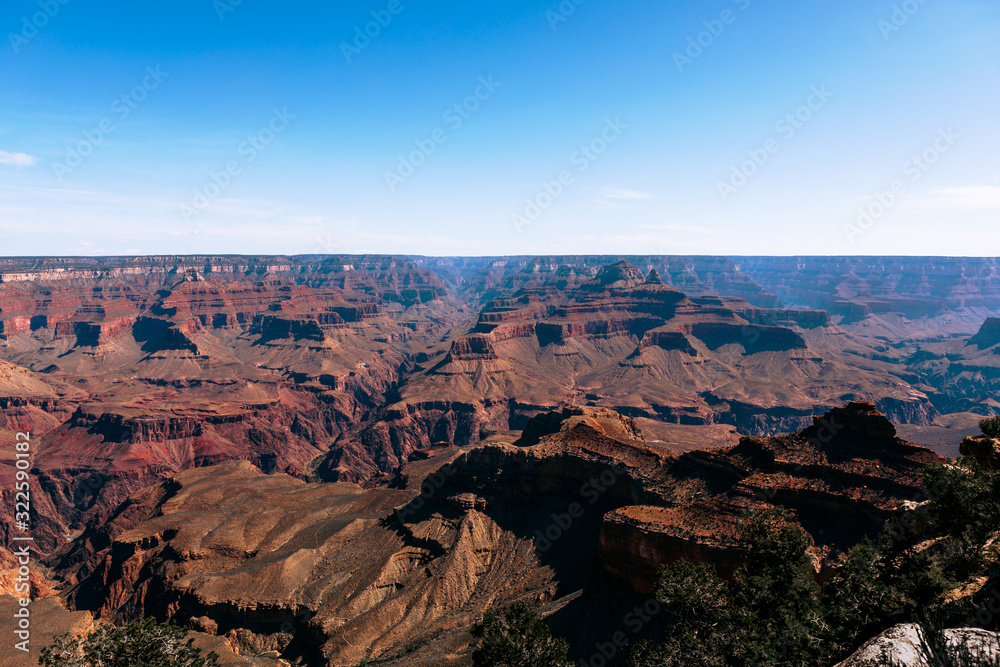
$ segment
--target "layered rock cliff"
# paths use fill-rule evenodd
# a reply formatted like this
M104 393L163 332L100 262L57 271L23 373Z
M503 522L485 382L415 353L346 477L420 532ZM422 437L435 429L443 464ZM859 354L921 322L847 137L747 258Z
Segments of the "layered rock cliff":
M265 476L246 461L188 470L131 495L106 521L91 520L86 532L46 561L70 585L66 596L73 608L91 610L102 618L124 620L147 614L195 624L249 655L273 651L291 662L353 666L368 658L395 665L401 657L460 656L470 643L466 628L489 607L518 600L555 607L576 648L589 649L593 634L614 630L595 621L594 604L608 611L649 594L660 565L680 558L716 565L724 574L735 569L741 556L733 532L741 510L769 502L789 508L823 553L835 552L847 538L876 531L889 510L920 494L915 471L939 457L896 438L893 427L871 404L855 403L829 412L801 433L770 439L747 438L735 448L677 456L645 440L635 421L603 408L573 406L531 419L522 438L469 449L450 461L432 454L429 476L412 489L364 489L347 483L311 485L284 475Z
M41 437L36 453L40 539L47 550L95 516L104 516L131 491L188 467L242 458L269 472L375 484L393 477L417 452L440 446L473 446L497 433L523 429L532 417L567 404L597 405L629 415L671 451L728 444L735 431L763 437L808 426L812 415L851 400L869 400L894 420L928 427L941 412L1000 410L992 394L1000 375L995 347L986 346L993 326L978 314L976 339L941 338L940 317L961 321L992 308L993 279L986 260L941 260L916 283L896 276L911 260L785 260L661 257L448 258L167 256L136 258L0 259L0 362L0 421L34 429ZM851 324L833 306L840 301L863 303L873 313ZM908 299L935 301L938 314L913 321ZM834 301L805 298L824 292ZM0 539L11 532L0 520ZM884 286L872 292L882 270ZM13 471L0 465L0 480Z
M458 302L446 302L447 290L435 276L405 260L383 257L321 258L147 257L143 258L0 259L0 357L0 416L9 426L34 430L40 437L33 451L39 545L48 551L92 517L105 518L129 493L181 470L232 459L248 460L263 470L309 478L313 460L326 455L335 441L357 431L386 401L415 355L463 317ZM10 526L0 521L0 540L7 544ZM0 465L0 479L13 475L13 469ZM376 470L352 473L362 478L380 472Z
M472 333L455 340L446 356L415 369L399 392L400 400L360 437L366 449L396 465L412 451L447 437L457 445L472 444L491 431L522 428L531 416L569 402L603 406L641 418L675 424L730 424L747 434L766 435L807 426L813 414L857 397L871 400L894 419L928 425L938 413L924 394L904 383L884 365L856 363L866 349L833 324L827 312L754 307L742 299L729 300L714 296L690 297L663 282L658 272L643 273L629 262L620 261L588 272L583 268L562 266L550 271L537 262L509 276L507 281L488 290L493 296L482 309Z

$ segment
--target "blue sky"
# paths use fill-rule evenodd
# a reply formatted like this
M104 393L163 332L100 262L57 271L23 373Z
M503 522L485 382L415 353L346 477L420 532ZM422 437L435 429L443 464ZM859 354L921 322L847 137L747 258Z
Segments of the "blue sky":
M117 3L77 0L11 0L0 15L0 255L211 253L397 253L450 255L573 253L666 254L909 254L1000 255L1000 5L992 0L688 1L510 0L498 4L385 0L346 3L180 0L167 3Z

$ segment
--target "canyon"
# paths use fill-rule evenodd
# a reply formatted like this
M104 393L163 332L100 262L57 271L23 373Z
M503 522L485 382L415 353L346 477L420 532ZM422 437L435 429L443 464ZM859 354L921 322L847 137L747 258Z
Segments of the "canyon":
M311 484L282 473L265 474L245 460L189 469L134 493L106 520L92 519L81 535L45 558L69 609L90 611L99 620L125 622L149 615L188 624L204 636L220 639L237 655L277 655L293 664L355 665L373 656L390 665L465 664L470 625L489 608L521 600L546 611L553 626L585 651L591 638L613 635L617 619L648 598L659 566L677 557L715 564L721 573L732 573L739 558L732 539L742 510L768 502L788 508L814 541L818 577L840 547L878 527L902 504L922 497L915 473L923 465L944 459L896 437L893 425L871 404L858 402L830 411L801 433L774 438L744 437L736 447L677 455L646 440L634 420L604 408L570 406L532 418L519 439L501 438L478 447L439 450L405 468L406 484L366 489L349 482Z
M972 258L692 257L531 257L453 258L319 255L290 257L1 258L0 268L0 440L13 443L16 432L32 433L32 533L40 566L31 571L38 598L62 600L57 625L80 624L80 611L115 623L146 616L182 621L235 664L355 664L374 657L392 665L468 665L469 626L488 608L518 600L530 602L580 652L590 637L614 631L614 621L595 621L594 609L626 610L649 596L659 565L682 557L732 572L738 560L730 540L741 511L765 502L786 507L813 539L817 575L832 568L843 549L876 531L900 503L920 498L919 467L957 453L982 416L1000 412L1000 272L997 260ZM11 592L12 511L0 518L0 595ZM14 446L0 451L0 496L13 508Z

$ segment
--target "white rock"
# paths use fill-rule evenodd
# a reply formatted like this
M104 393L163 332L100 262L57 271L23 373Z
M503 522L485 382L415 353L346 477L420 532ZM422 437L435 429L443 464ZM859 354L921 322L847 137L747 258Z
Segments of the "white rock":
M943 664L952 664L931 659L924 646L924 632L915 624L904 624L890 629L868 642L856 653L835 667L881 667L887 665L894 667L936 667ZM996 633L974 628L962 628L943 631L949 647L966 646L978 660L974 663L976 667L1000 666L1000 636ZM888 657L889 663L884 662L883 657Z

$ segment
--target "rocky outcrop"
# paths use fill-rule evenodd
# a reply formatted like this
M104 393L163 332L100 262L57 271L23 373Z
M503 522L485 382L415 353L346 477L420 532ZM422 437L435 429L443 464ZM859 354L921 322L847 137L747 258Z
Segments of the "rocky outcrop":
M552 284L562 289L579 287L595 278L602 267L626 261L640 272L654 272L660 283L670 285L693 297L712 295L744 299L760 308L781 308L783 304L776 295L766 290L741 268L740 260L710 256L690 257L663 255L641 256L566 256L479 258L415 258L415 263L426 267L478 299L484 296L489 299L497 292L511 292L543 284ZM642 279L629 271L631 279ZM659 284L653 279L648 284Z
M647 594L660 566L679 558L715 565L723 576L731 576L740 562L735 544L737 519L745 509L771 504L789 508L799 525L812 535L820 554L847 549L866 536L876 535L893 511L906 501L924 498L919 472L926 465L945 461L940 456L895 437L895 428L871 403L855 402L814 417L814 425L798 433L767 439L744 437L736 448L686 453L669 466L670 501L661 506L633 506L619 509L605 517L598 554L599 577L618 586Z
M988 390L1000 377L989 349L930 349L911 364L894 341L849 334L808 303L786 304L752 277L743 262L727 258L631 257L466 258L161 256L136 258L9 258L0 260L0 355L18 365L0 367L0 399L36 401L0 409L7 425L31 422L52 435L38 452L50 509L49 540L101 513L137 487L183 469L234 459L248 460L269 472L363 482L392 478L417 452L445 445L472 446L508 430L522 430L534 416L570 404L610 409L655 426L655 439L673 444L672 427L706 427L705 445L725 444L723 423L760 437L808 426L813 415L853 399L867 399L895 420L928 425L942 408L988 410ZM938 289L932 280L917 288L897 281L890 296L868 286L851 293L839 282L834 297L884 310ZM979 274L964 287L966 296L992 283ZM811 274L816 292L826 289L825 274ZM801 267L782 266L790 281L811 264ZM683 448L702 442L686 429Z
M960 453L964 456L973 458L982 466L989 469L994 470L1000 469L1000 439L983 436L974 436L965 438L960 445Z
M394 488L363 489L346 483L314 485L283 475L265 476L245 461L183 471L132 495L107 519L92 518L82 536L45 561L68 584L70 605L116 621L148 614L193 623L247 653L270 651L293 663L346 665L397 655L409 646L427 657L451 645L467 651L466 628L487 608L517 600L557 604L574 644L591 647L593 591L613 591L619 605L649 595L659 567L680 558L714 565L727 576L740 564L735 527L741 510L768 502L788 507L825 554L836 548L844 525L856 532L878 529L885 512L915 489L918 463L937 460L934 455L899 440L871 404L854 403L820 417L810 431L772 439L747 438L735 448L676 456L645 441L635 421L606 409L574 405L530 419L519 442L497 441L460 453L437 449L401 464ZM431 473L422 482L409 480L411 465Z
M736 530L736 517L732 515L720 515L712 508L689 507L673 508L649 506L627 506L609 513L602 524L597 555L597 580L614 587L646 595L653 595L661 568L679 560L713 566L722 577L731 578L740 564L740 553L734 541Z
M81 346L98 347L105 345L118 336L132 328L136 321L136 317L124 317L99 323L81 322L75 324L75 333L77 340L77 344Z
M618 262L601 267L593 280L583 285L583 289L601 292L614 289L622 290L632 288L643 283L652 284L647 282L640 271L627 260L622 260Z
M317 444L331 439L349 425L350 416L338 413L337 406L314 398L311 404L288 397L274 400L240 406L225 414L145 411L131 414L90 407L80 408L63 424L46 435L35 456L33 473L37 481L37 496L59 532L80 529L88 520L105 518L133 492L187 468L213 465L226 460L247 460L266 472L282 472L306 479L310 462L325 453Z
M452 342L451 349L444 363L455 361L467 361L480 360L485 361L494 360L498 358L492 343L492 336L481 335L465 336Z
M1000 264L996 258L896 257L831 257L741 257L737 260L741 271L752 277L754 281L788 305L828 311L852 323L872 314L896 313L912 320L938 316L950 312L957 315L956 321L962 324L975 312L985 310L1000 311Z
M700 340L711 350L716 350L725 345L741 345L747 354L771 351L787 351L808 348L802 336L789 329L783 327L759 325L737 325L725 323L708 322L706 323L697 323L684 327L691 335Z
M421 402L395 404L382 411L379 419L362 430L353 442L345 443L343 447L327 456L316 466L316 474L325 480L361 482L384 473L396 472L415 452L441 446L467 446L479 443L487 429L507 430L517 407L509 403L486 400L481 403L468 403L430 400Z
M820 555L848 548L864 536L877 534L890 514L904 502L923 497L919 472L926 464L944 461L933 453L897 438L894 426L871 403L854 402L811 419L813 425L798 433L774 438L743 438L738 446L729 449L693 452L677 458L646 443L635 421L606 409L574 405L530 418L515 446L487 445L459 457L442 493L459 507L487 512L534 506L543 497L562 497L564 507L572 503L603 508L595 554L595 577L606 584L647 595L661 565L681 557L716 565L722 574L730 576L740 561L734 545L737 520L744 510L770 503L789 508L798 524L812 535ZM543 545L548 538L544 530L536 537Z
M0 332L6 337L48 329L57 337L75 336L81 346L94 347L124 332L138 316L166 318L174 323L194 320L209 328L248 327L256 317L279 311L295 315L310 314L314 322L335 326L383 317L382 302L414 306L441 298L447 291L433 275L402 260L374 257L352 258L350 262L280 258L192 257L143 257L139 258L61 258L6 260L0 268L1 299ZM34 285L52 285L48 295Z
M750 303L740 299L728 299L725 303L753 325L796 326L806 330L832 326L833 322L829 313L823 310L771 309L765 309L754 307Z
M680 351L693 356L697 356L697 351L693 346L685 333L674 331L652 330L645 333L634 355L638 355L642 350L653 347L659 348L668 351Z
M862 371L857 368L859 355L838 352L848 340L824 311L760 308L743 299L704 295L690 298L655 275L651 280L632 262L619 261L591 269L550 265L540 260L509 276L506 284L495 286L470 335L453 339L451 351L438 363L415 369L399 392L410 416L414 406L443 403L470 407L480 430L518 429L532 414L523 410L486 408L487 400L494 406L526 404L543 411L571 403L588 403L640 418L685 425L732 424L745 433L764 436L808 427L812 416L855 397L869 398L894 419L916 424L929 424L937 414L926 395L905 385L885 367L867 363ZM438 435L417 436L414 423L425 422L443 430L435 413L426 419L384 419L377 428L379 448L386 450L386 443L437 441ZM476 428L456 428L449 429L464 436L457 444L477 442Z
M977 334L970 339L970 343L976 345L981 349L986 349L1000 344L1000 318L990 318L985 321Z
M250 461L267 472L283 471L304 478L335 441L370 424L417 353L464 318L457 303L441 303L447 291L440 279L406 260L376 256L344 258L165 256L133 258L49 258L0 260L0 354L25 368L0 360L0 419L9 427L29 425L44 437L34 448L37 544L48 551L93 517L106 517L129 493L185 469L234 459ZM347 456L346 474L365 478L383 473L378 465ZM0 521L0 543L9 541L10 521ZM0 463L0 481L14 474L13 467Z
M907 372L913 375L911 381L918 381L934 389L929 394L936 408L942 413L971 412L986 415L1000 413L1000 405L995 398L1000 387L1000 355L995 344L990 346L994 336L990 319L986 321L976 335L964 338L952 337L946 338L928 337L905 346L908 356L903 360Z
M840 663L835 667L874 667L878 665L892 665L896 667L927 667L940 664L985 665L994 665L1000 662L1000 634L974 628L964 628L944 630L937 636L930 636L925 629L913 624L906 624L891 628L867 643L848 659Z
M250 330L250 334L260 336L260 342L264 343L279 339L292 339L296 341L312 341L321 342L325 340L326 336L318 321L314 319L296 320L275 316L258 316ZM344 323L343 318L335 314L335 318L328 322L336 326Z
M84 430L91 434L100 436L105 443L163 443L169 440L178 440L197 437L203 435L202 422L193 418L168 415L131 417L120 414L104 413L95 414L86 412L81 407L66 424L67 428Z
M609 438L620 441L645 441L641 431L632 418L623 416L612 410L603 408L580 406L567 406L560 410L541 414L529 420L525 426L521 438L514 444L524 447L534 446L544 438L556 434L570 432L579 427L583 426Z

